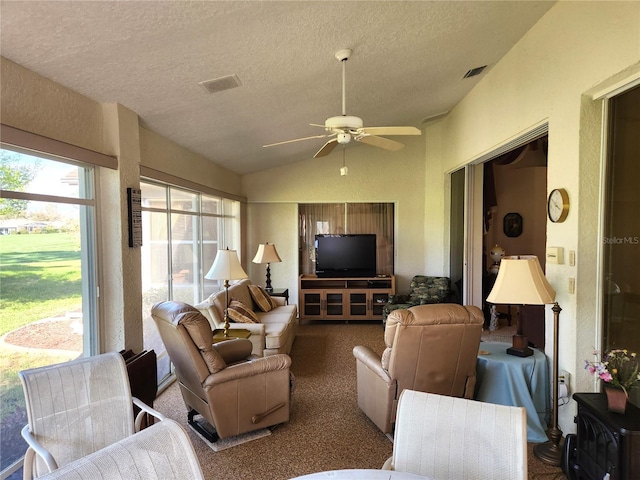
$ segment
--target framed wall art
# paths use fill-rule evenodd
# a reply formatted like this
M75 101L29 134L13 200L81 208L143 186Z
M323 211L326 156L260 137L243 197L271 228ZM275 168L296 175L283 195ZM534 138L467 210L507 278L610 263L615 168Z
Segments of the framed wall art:
M523 222L522 217L520 214L513 212L505 215L503 219L503 230L504 234L508 237L519 237L522 233Z

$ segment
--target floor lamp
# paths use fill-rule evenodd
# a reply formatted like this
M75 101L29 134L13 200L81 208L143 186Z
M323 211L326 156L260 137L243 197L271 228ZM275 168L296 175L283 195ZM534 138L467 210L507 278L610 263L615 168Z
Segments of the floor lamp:
M552 388L553 392L553 424L548 431L550 441L534 446L534 455L546 464L560 466L562 457L562 432L558 426L558 338L559 314L561 309L555 299L555 292L544 275L536 256L528 255L526 256L504 257L501 262L497 278L492 290L487 298L487 302L497 304L528 305L538 305L553 304L552 310L554 314L554 327L553 338L554 343Z
M282 261L278 254L274 244L265 243L259 245L255 256L253 259L253 263L262 264L267 263L266 276L266 286L265 288L268 292L272 291L270 270L270 263L277 263Z
M229 328L228 313L228 309L229 305L228 296L229 281L247 278L248 276L240 264L236 251L227 249L222 250L218 250L217 254L212 266L209 271L205 276L206 279L224 280L225 296L224 327L224 336L227 337Z

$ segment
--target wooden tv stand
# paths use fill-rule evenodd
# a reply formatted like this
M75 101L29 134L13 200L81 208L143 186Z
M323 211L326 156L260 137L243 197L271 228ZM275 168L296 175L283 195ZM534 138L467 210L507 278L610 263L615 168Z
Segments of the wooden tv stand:
M299 294L300 318L308 320L373 320L382 319L383 308L388 301L388 296L395 293L395 279L394 275L372 277L320 278L315 275L304 274L299 277Z

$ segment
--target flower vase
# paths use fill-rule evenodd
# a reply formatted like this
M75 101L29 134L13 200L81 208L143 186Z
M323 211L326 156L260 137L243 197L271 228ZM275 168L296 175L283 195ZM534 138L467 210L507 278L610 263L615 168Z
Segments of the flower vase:
M624 389L619 387L615 387L605 386L604 389L607 396L607 402L608 410L615 413L623 414L625 413L628 397L627 393Z

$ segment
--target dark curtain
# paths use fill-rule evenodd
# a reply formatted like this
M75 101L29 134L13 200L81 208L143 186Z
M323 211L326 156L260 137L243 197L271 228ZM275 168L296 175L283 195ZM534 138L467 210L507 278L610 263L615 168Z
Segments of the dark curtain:
M341 203L337 204L299 204L299 274L315 274L315 234L356 234L371 233L376 234L377 242L377 274L394 274L393 256L394 246L394 205L390 203L356 203L348 204Z

